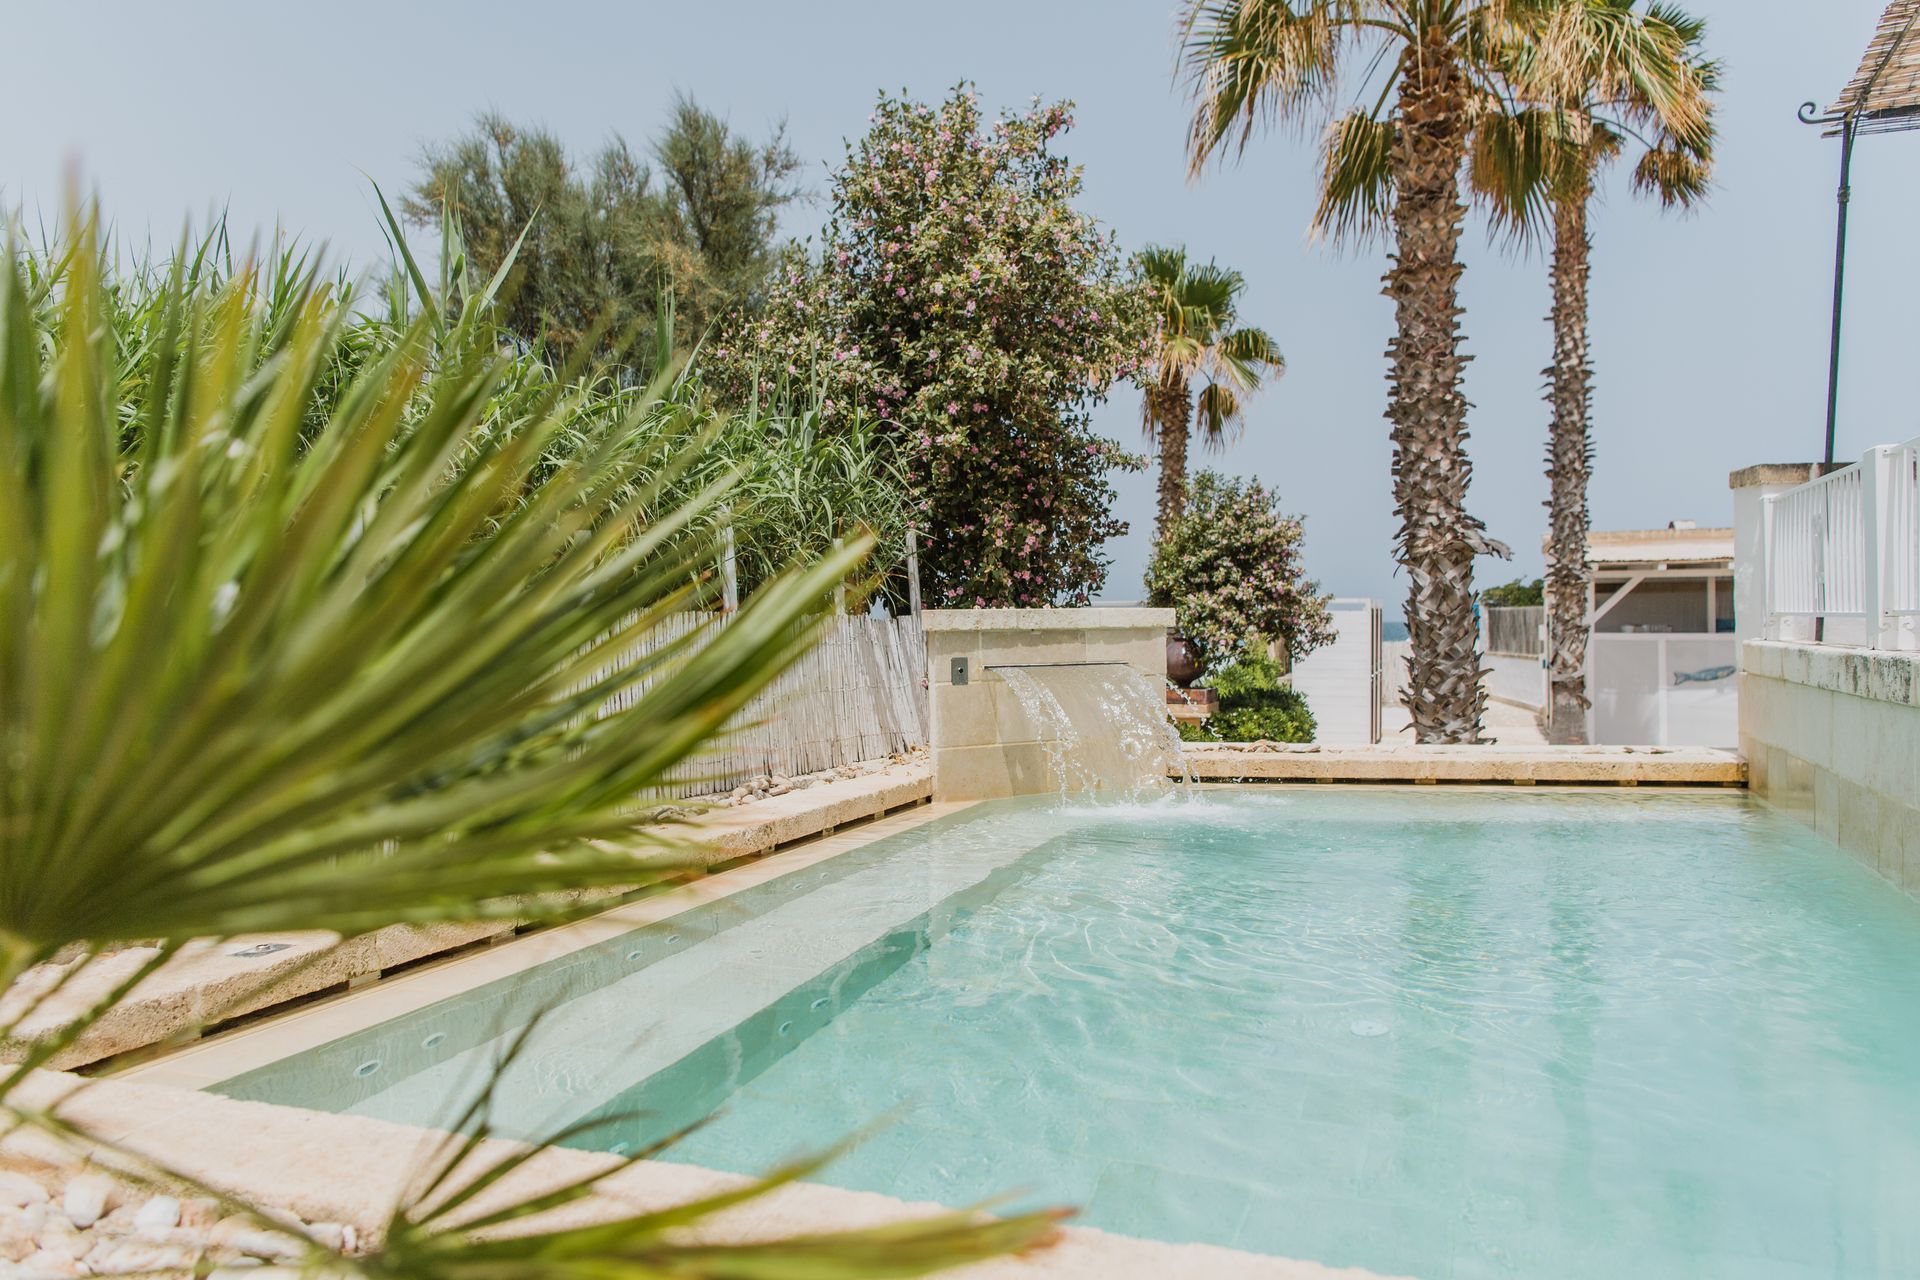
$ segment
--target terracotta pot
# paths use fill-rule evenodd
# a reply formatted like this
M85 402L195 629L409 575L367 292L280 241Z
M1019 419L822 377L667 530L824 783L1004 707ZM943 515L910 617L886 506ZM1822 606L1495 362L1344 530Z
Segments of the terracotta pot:
M1172 683L1183 689L1189 687L1203 672L1197 646L1187 638L1170 630L1167 637L1166 654L1167 676Z

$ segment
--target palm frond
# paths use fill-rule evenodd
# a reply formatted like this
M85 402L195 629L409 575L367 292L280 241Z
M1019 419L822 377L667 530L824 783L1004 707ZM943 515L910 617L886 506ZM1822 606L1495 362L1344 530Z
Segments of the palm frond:
M1690 209L1705 200L1712 188L1711 165L1686 149L1670 144L1647 148L1636 163L1632 178L1633 190L1658 199L1665 208Z
M1314 216L1314 229L1337 243L1363 239L1386 230L1393 205L1392 162L1395 128L1394 122L1357 110L1344 114L1330 125L1322 142L1322 173L1320 202Z
M1585 120L1615 117L1639 133L1652 135L1648 144L1687 151L1709 168L1714 137L1713 95L1718 89L1719 65L1702 51L1707 24L1672 5L1653 3L1642 9L1632 0L1562 0L1505 46L1505 64L1514 89L1528 104L1569 113L1568 133L1577 135ZM1602 164L1609 156L1596 150L1592 161Z
M108 1153L122 1177L193 1182L11 1096L24 1078L196 936L323 929L350 935L387 924L564 914L580 889L653 883L677 869L652 798L666 772L698 750L817 636L831 591L869 555L871 537L771 578L733 618L666 645L650 642L666 613L709 603L714 524L737 480L724 466L685 501L667 501L718 427L698 424L640 447L618 429L676 412L658 384L624 403L626 415L554 453L592 397L584 383L530 391L525 417L496 416L512 361L445 305L421 309L391 340L348 351L360 327L299 253L212 282L198 261L171 266L139 350L116 343L106 253L85 217L50 277L13 243L0 283L0 937L0 983L77 944L80 975L105 948L159 939L154 955L0 1078L0 1117ZM480 1280L493 1276L908 1277L1046 1244L1059 1215L947 1213L872 1229L733 1245L688 1239L684 1229L816 1171L835 1151L690 1203L577 1228L542 1225L541 1215L591 1194L587 1179L514 1198L507 1183L541 1148L487 1149L484 1099L445 1143L378 1253L352 1258L307 1238L302 1266L331 1274Z
M1564 113L1540 107L1524 107L1517 110L1493 110L1480 117L1469 141L1468 181L1478 201L1488 213L1495 232L1522 244L1530 242L1550 228L1554 198L1573 170L1584 174L1587 162L1584 150L1568 136Z
M815 1275L824 1280L884 1280L919 1276L985 1259L1040 1248L1055 1238L1060 1212L1043 1211L996 1219L973 1210L941 1214L860 1230L829 1232L749 1244L703 1244L686 1240L683 1233L716 1215L814 1175L859 1141L859 1137L755 1179L661 1209L618 1216L581 1226L548 1226L549 1215L588 1202L620 1170L669 1151L678 1134L621 1159L616 1166L554 1185L540 1181L536 1166L543 1151L611 1121L600 1115L533 1145L489 1143L494 1089L532 1040L537 1022L524 1027L506 1046L491 1075L415 1177L414 1186L393 1211L376 1253L358 1262L372 1275L429 1280L481 1280L504 1275L593 1280L639 1267L643 1273L776 1280ZM521 1190L525 1178L542 1189L529 1194Z
M1214 381L1203 387L1197 399L1196 410L1203 437L1211 447L1223 447L1242 420L1242 405L1234 387L1224 381Z
M340 930L528 911L507 899L643 880L653 871L596 843L630 834L660 781L811 641L830 586L864 557L868 541L768 584L735 620L661 656L641 643L648 622L707 597L699 579L718 551L697 525L729 492L724 474L680 507L645 514L675 469L643 476L616 439L574 455L536 481L544 447L567 427L567 401L513 433L480 432L480 412L502 371L495 353L454 353L429 372L425 320L352 379L317 432L304 419L344 328L344 311L309 284L289 323L267 332L241 286L209 296L182 285L166 305L181 351L144 394L145 427L123 451L117 355L106 343L99 256L82 230L47 343L41 343L17 253L0 286L0 582L9 614L0 636L0 733L9 748L0 793L0 932L37 955L69 944L311 927ZM621 717L599 710L617 697L633 704Z
M1276 341L1263 329L1247 326L1222 335L1214 349L1216 379L1227 384L1236 391L1249 392L1258 388L1266 377L1280 377L1286 372L1286 361Z
M1298 7L1286 0L1189 0L1181 21L1181 40L1189 91L1195 105L1188 133L1189 167L1196 174L1237 131L1237 147L1243 150L1258 125L1300 118L1311 107L1323 105L1334 84L1340 56L1340 43L1358 6L1310 0Z

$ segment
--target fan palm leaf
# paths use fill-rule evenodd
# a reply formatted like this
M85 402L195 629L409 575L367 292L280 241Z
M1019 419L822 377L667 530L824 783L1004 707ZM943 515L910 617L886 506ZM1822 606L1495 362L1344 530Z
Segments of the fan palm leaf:
M1157 535L1163 535L1185 508L1187 455L1195 408L1194 383L1199 382L1198 409L1205 444L1220 448L1243 422L1243 403L1266 379L1284 374L1285 362L1276 342L1262 329L1237 325L1239 299L1246 285L1240 272L1211 263L1191 262L1184 248L1149 246L1136 254L1136 264L1152 305L1155 323L1152 347L1139 379L1143 388L1142 423L1145 433L1161 447Z
M563 386L513 430L491 429L488 408L509 364L480 322L429 308L322 396L353 322L341 299L298 257L274 265L276 307L265 307L258 266L209 289L186 262L171 270L142 376L130 382L108 313L114 304L91 220L80 222L55 280L34 278L14 245L0 288L0 987L36 963L79 950L64 983L115 946L158 941L151 958L0 1078L0 1125L87 1139L17 1095L28 1072L146 978L188 938L568 914L582 889L645 887L679 871L660 784L817 638L833 589L869 555L871 538L771 578L736 615L663 645L650 634L669 612L710 605L715 521L735 478L723 472L677 506L660 498L698 463L698 447L637 455L618 427L548 461L549 446L572 428L582 391ZM1055 1217L946 1215L875 1230L733 1246L689 1242L678 1229L817 1168L809 1161L723 1197L579 1229L542 1230L511 1209L493 1211L504 1238L421 1208L375 1253L350 1259L308 1240L314 1269L365 1276L911 1276L1045 1242ZM666 411L658 385L629 405L629 423Z

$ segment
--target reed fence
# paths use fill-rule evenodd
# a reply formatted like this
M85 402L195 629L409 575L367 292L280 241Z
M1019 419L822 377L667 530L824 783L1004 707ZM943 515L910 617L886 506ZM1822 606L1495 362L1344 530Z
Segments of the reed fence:
M822 640L736 717L713 749L686 762L668 775L667 795L679 797L726 791L760 775L791 775L816 772L925 745L928 740L925 639L918 617L846 617L831 625ZM639 644L641 654L703 627L726 626L725 615L686 613L672 616ZM606 704L607 715L626 710L646 691L648 680Z
M1537 657L1543 654L1542 630L1545 620L1545 609L1540 606L1490 607L1484 610L1487 636L1487 652L1496 655Z

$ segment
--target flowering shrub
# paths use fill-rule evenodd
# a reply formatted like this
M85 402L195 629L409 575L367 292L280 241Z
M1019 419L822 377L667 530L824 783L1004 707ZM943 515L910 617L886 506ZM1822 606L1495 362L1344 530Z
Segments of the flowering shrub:
M776 273L765 310L722 336L711 362L738 394L805 385L827 420L862 413L882 423L911 487L928 602L964 606L1084 603L1104 582L1109 560L1100 547L1127 527L1111 515L1110 472L1145 465L1089 428L1089 407L1140 364L1148 331L1144 297L1126 274L1112 239L1070 203L1081 191L1081 172L1051 150L1051 140L1073 124L1069 104L1042 105L985 123L975 94L963 86L937 107L882 95L867 134L851 145L832 185L833 210L817 261L793 252Z
M1303 523L1280 512L1278 498L1255 479L1240 482L1211 471L1201 471L1189 485L1185 512L1154 547L1145 580L1151 605L1176 609L1178 629L1199 646L1203 662L1214 671L1272 639L1283 640L1292 656L1300 657L1333 638L1326 600L1315 583L1304 578L1300 559Z

